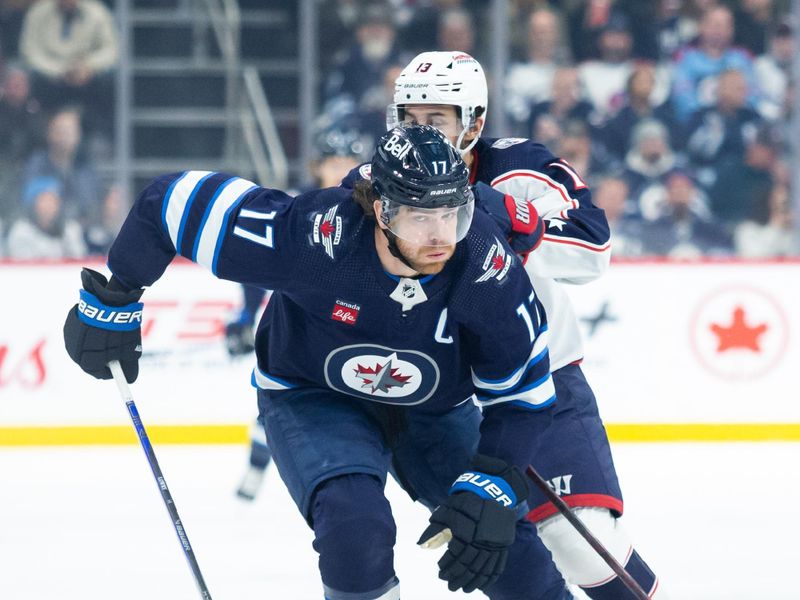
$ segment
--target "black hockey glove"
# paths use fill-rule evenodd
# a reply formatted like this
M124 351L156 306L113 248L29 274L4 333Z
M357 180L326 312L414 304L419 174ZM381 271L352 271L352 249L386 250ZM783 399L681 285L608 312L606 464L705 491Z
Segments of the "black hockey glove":
M252 353L254 350L254 337L253 328L250 323L239 321L234 321L227 324L225 328L225 341L226 347L230 356L234 357Z
M448 587L452 592L462 588L466 593L485 588L497 580L504 570L509 549L515 538L517 516L516 505L527 498L528 488L525 478L519 469L500 460L483 455L476 455L471 462L472 470L460 475L451 488L449 499L435 510L429 519L431 523L417 542L425 548L435 548L448 541L448 549L439 561L439 577L448 582Z
M124 291L110 287L104 276L92 270L84 268L81 273L83 288L80 292L80 301L69 311L64 326L64 337L66 349L70 357L86 372L99 379L111 379L112 375L107 365L111 360L119 360L128 383L134 382L138 375L138 361L141 355L141 328L143 304L139 302L143 290Z
M476 199L481 207L499 226L506 235L510 245L515 253L523 257L538 247L544 233L544 224L533 204L523 199L519 200L498 191L482 183L477 183L474 188Z

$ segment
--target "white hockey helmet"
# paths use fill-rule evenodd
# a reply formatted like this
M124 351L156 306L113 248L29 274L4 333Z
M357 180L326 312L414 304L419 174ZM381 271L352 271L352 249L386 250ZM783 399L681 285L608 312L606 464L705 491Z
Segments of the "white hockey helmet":
M488 89L485 75L480 63L468 54L458 51L437 51L420 53L405 67L395 82L394 103L387 108L387 129L402 125L405 119L404 106L413 104L452 105L458 108L462 126L462 130L455 144L463 156L473 147L480 135L481 131L466 148L461 148L463 138L475 124L478 117L485 116L488 103Z

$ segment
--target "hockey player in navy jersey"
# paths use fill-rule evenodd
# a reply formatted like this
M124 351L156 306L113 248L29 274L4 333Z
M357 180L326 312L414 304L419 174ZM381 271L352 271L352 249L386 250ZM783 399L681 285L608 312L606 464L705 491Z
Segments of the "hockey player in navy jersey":
M603 212L592 204L588 186L568 163L552 155L544 146L523 138L482 139L489 94L483 69L475 59L462 52L424 52L409 62L396 81L394 101L387 112L387 127L424 123L438 128L459 148L470 170L470 181L488 184L507 195L509 206L517 206L517 227L539 218L545 222L545 233L539 246L527 256L525 267L546 310L551 331L549 344L552 375L559 400L552 417L543 413L532 421L527 434L536 449L533 465L617 559L652 597L665 599L656 576L638 554L617 519L623 513L623 503L607 437L594 396L580 368L582 347L576 318L562 283L589 283L604 272L610 260L609 227ZM538 532L568 582L580 586L589 597L598 600L620 600L633 597L613 572L538 489L531 493L528 520L537 524ZM358 178L354 170L344 184L351 185ZM361 169L360 176L369 176L368 170Z
M485 185L470 189L468 169L453 146L436 129L423 126L391 130L380 139L372 161L372 181L359 183L355 189L329 188L292 197L222 173L192 171L159 177L140 194L109 253L110 280L84 268L80 301L70 310L63 330L68 353L85 371L99 378L111 378L107 361L119 360L129 382L136 379L141 351L141 296L178 253L210 269L217 277L275 290L259 325L256 337L258 404L278 471L313 533L325 595L328 600L393 600L401 597L393 563L395 525L383 488L390 469L409 493L434 511L419 542L431 546L447 542L439 573L451 589L482 590L493 600L571 598L531 522L525 520L528 487L520 469L531 461L534 441L529 431L558 404L549 370L547 317L525 271L494 221L474 205L486 196L503 197Z

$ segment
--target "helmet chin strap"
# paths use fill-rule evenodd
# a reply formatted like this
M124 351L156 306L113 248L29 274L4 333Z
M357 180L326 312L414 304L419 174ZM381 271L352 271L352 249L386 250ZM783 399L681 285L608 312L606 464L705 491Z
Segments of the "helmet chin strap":
M416 277L420 276L421 274L408 260L401 252L397 244L397 236L388 229L381 228L388 241L388 247L391 254L405 265L417 273Z
M463 128L456 141L455 146L459 151L462 157L466 157L467 155L475 145L480 137L480 131L476 136L465 148L462 148L462 145L464 138L471 128L471 125L467 124Z

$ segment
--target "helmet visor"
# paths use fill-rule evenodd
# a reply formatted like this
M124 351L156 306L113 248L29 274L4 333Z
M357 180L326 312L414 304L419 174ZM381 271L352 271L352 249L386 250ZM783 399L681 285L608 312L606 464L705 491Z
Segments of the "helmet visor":
M473 215L474 205L473 199L459 206L444 206L433 208L423 208L401 204L383 197L381 220L396 237L418 246L439 247L454 245L465 238L470 227Z

